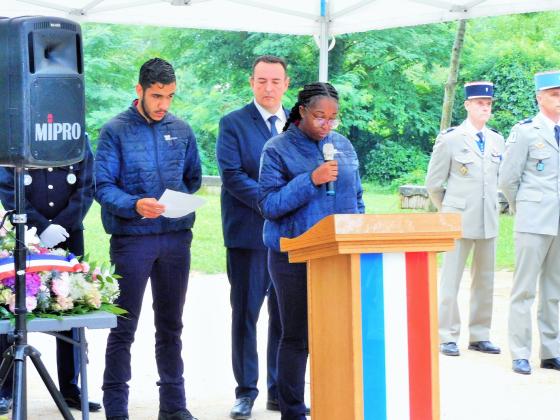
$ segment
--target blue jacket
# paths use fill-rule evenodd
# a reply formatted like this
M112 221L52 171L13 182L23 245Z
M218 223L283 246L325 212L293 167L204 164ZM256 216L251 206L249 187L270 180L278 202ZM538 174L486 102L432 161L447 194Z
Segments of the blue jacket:
M336 132L332 132L325 138L318 142L309 138L298 128L292 124L287 131L273 138L265 145L261 158L259 185L259 204L265 219L263 234L264 244L275 251L280 252L279 241L281 237L293 238L299 236L325 217L332 214L343 214L364 213L365 208L362 198L362 188L359 173L359 165L356 153L349 140ZM324 162L322 147L327 142L332 142L337 152L335 158L338 162L339 173L335 186L336 195L327 197L325 185L315 186L311 179L312 172Z
M62 226L70 233L83 230L83 220L93 201L93 157L89 143L87 142L84 160L73 165L58 167L38 169L26 169L25 174L26 183L25 190L25 201L28 226L37 228L37 235L41 234L50 224L57 224ZM5 209L14 209L14 177L13 168L2 167L0 171L0 199Z
M216 144L216 153L220 175L222 180L221 201L221 211L224 245L229 248L265 249L262 237L262 231L264 220L258 207L258 178L260 157L264 145L271 135L268 127L255 105L251 103L223 117L220 122L219 133Z
M155 219L142 218L135 208L137 201L142 198L160 198L166 188L192 194L201 187L201 165L194 133L188 124L168 112L161 121L149 124L137 110L133 104L130 108L109 121L101 130L95 160L96 200L101 204L103 226L108 234L131 235L156 234L192 228L195 218L193 213L182 218L172 219L161 216Z

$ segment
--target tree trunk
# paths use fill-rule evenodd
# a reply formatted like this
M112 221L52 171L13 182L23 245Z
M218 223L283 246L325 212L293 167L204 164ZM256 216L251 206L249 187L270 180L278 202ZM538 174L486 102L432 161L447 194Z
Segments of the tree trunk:
M459 20L456 35L451 56L448 80L445 85L445 91L440 126L440 130L446 129L450 126L454 102L456 85L459 72L459 66L461 53L463 48L466 25L466 20Z

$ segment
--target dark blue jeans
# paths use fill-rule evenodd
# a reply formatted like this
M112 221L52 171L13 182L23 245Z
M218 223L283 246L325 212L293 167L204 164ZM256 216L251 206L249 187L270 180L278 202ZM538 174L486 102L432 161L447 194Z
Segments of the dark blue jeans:
M131 346L133 342L140 314L144 292L149 278L151 283L155 324L155 354L159 377L160 410L170 412L186 409L185 389L184 385L181 335L183 326L182 317L187 289L190 264L190 247L193 233L189 230L161 234L130 236L112 235L110 245L111 260L120 276L119 282L121 293L116 303L129 312L123 317L119 317L117 326L111 330L107 342L105 371L103 381L103 400L106 416L128 416L128 382L131 378Z
M232 309L232 366L237 385L235 392L237 398L248 397L254 400L258 394L257 384L258 380L258 362L256 326L262 305L267 294L269 320L268 329L267 356L267 387L269 400L277 400L278 396L277 387L277 355L281 329L276 293L270 279L267 266L267 253L265 249L259 250L235 248L227 248L227 268L228 278L231 286L230 295L230 301Z
M307 280L306 271L306 263L289 264L287 253L279 253L269 249L268 256L269 271L277 294L282 330L278 354L278 389L282 420L305 420L305 406L304 399L306 366L308 355Z

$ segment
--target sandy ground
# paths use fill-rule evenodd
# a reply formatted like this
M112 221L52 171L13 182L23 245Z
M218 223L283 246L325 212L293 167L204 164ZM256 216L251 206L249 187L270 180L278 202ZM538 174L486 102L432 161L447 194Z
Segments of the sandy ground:
M477 419L482 420L556 420L560 418L560 410L556 404L560 395L560 372L538 368L538 339L535 334L532 363L534 371L529 377L511 372L511 362L507 346L506 324L508 299L512 276L511 272L498 272L496 282L493 333L492 340L503 348L502 355L487 355L467 350L468 335L465 328L460 343L461 357L440 356L441 420ZM189 410L201 420L227 419L234 398L234 381L230 365L230 327L229 286L225 275L208 275L192 274L184 317L185 327L183 335L186 385ZM151 304L151 293L147 291L136 341L133 347L133 378L130 384L130 418L136 420L157 419L158 405L157 374L154 359L154 331ZM28 407L29 419L57 419L61 417L34 369L29 366ZM104 353L107 331L89 330L90 354L89 375L90 399L101 402L102 393L100 389L104 362ZM30 342L39 349L48 368L55 374L54 338L36 333L30 335ZM266 391L257 399L253 412L253 420L281 419L278 413L265 411ZM469 278L466 272L460 295L462 319L468 321ZM259 323L260 354L265 355L266 337L266 310ZM265 373L261 364L260 389L265 389ZM92 420L105 419L103 412L90 414ZM79 411L73 411L76 418L80 418Z

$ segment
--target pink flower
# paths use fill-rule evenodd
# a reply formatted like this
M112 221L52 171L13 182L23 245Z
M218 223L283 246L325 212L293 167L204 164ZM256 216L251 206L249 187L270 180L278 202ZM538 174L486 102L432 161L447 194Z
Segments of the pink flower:
M84 273L88 273L90 269L90 265L86 262L85 261L81 263L82 270Z
M37 301L36 297L32 296L27 296L26 299L26 307L27 311L33 311L37 306ZM9 299L8 303L9 307L9 310L13 313L15 313L15 294L13 294Z
M3 257L7 257L11 254L6 250L2 250L0 253L0 256Z
M26 299L26 307L29 312L33 311L37 306L37 301L36 297L32 296L27 296Z
M52 279L52 291L59 297L67 297L70 293L70 289L69 278L67 273L61 273L59 277ZM61 275L66 274L66 276Z
M95 279L97 276L101 275L101 271L99 267L97 267L93 270L92 274L92 278Z
M73 307L73 302L71 298L67 297L58 296L56 299L56 304L52 306L54 307L52 308L56 307L56 310L63 310L61 311L72 309Z

